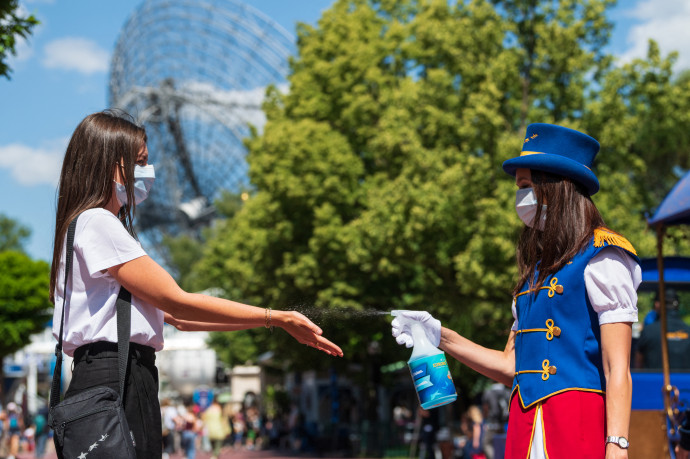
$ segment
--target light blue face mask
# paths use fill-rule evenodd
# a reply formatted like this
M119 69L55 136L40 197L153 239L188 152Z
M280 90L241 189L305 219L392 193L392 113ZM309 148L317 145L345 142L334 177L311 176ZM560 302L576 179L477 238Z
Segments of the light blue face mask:
M524 224L529 227L533 227L537 209L537 200L532 188L525 188L521 189L518 189L516 193L516 203L515 205L517 214ZM546 218L547 205L543 203L541 217L538 229L542 232L544 229Z
M134 172L134 190L135 204L139 204L147 198L150 190L155 179L155 173L154 166L152 165L143 166L135 165ZM124 206L127 202L127 194L125 186L115 181L116 187L116 196L121 205Z

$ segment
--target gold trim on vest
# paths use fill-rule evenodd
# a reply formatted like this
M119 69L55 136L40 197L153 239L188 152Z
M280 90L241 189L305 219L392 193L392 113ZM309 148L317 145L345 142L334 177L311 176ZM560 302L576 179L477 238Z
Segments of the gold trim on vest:
M549 298L553 298L556 292L560 295L563 294L564 289L563 285L559 285L557 277L553 277L549 283L549 286L543 286L538 289L547 289ZM534 291L534 289L529 289L517 294L514 298L515 299L520 296Z
M544 359L542 363L542 370L524 370L515 372L515 376L525 373L540 373L542 381L547 381L551 375L555 375L557 372L557 367L550 364L549 359Z
M561 335L561 331L560 327L555 326L553 319L546 319L546 328L541 328L527 329L517 330L516 334L534 332L546 332L546 339L550 341L555 337L559 337Z

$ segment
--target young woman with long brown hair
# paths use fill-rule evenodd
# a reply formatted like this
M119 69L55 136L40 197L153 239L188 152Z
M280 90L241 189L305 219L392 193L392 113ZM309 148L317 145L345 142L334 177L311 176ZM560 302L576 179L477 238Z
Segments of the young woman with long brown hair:
M228 331L260 327L281 327L297 340L331 355L342 356L342 349L322 336L320 328L298 312L273 310L183 291L166 271L149 257L135 238L132 223L136 205L146 197L155 177L153 166L149 165L145 131L124 114L107 111L88 115L76 129L67 148L60 177L50 289L50 295L55 305L53 331L56 338L59 334L63 304L65 298L64 352L74 358L73 377L64 397L70 397L95 386L107 385L119 392L117 351L116 301L121 285L131 293L132 300L129 366L124 396L125 413L135 441L137 456L141 458L161 457L161 418L158 397L158 374L155 365L155 353L163 348L163 323L167 322L182 330L195 331L205 330ZM66 293L63 288L66 262L65 238L69 224L77 216L72 269Z
M517 179L516 211L525 224L516 249L519 278L513 290L513 325L504 351L487 349L444 327L427 312L406 312L406 316L422 323L429 338L456 359L484 375L513 388L505 458L625 458L627 454L632 387L630 372L631 323L637 321L637 288L641 280L639 261L632 245L623 237L607 228L591 197L600 187L591 166L600 146L596 140L580 132L555 125L538 123L528 126L521 155L504 162L503 169ZM405 325L394 319L393 334L400 344L413 345L411 334Z

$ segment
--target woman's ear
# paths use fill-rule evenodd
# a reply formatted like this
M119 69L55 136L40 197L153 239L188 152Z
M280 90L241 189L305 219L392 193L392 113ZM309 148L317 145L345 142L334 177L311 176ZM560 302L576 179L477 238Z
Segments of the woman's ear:
M116 164L114 168L113 180L116 182L124 185L125 181L124 172L123 160L121 157L120 162L116 163Z

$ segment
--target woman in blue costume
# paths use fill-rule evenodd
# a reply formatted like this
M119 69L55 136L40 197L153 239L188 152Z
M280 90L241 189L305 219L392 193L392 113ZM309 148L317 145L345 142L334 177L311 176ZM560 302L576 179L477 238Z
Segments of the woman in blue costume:
M484 375L513 388L505 458L627 458L632 386L629 367L632 323L637 321L637 288L641 280L639 261L632 245L623 237L608 228L590 197L599 190L599 182L591 168L600 143L581 132L558 126L538 123L528 126L520 156L506 161L503 165L505 172L516 177L516 211L525 225L519 239L516 254L519 278L513 292L513 325L504 351L487 349L444 327L427 312L407 312L408 317L421 321L433 343L458 360ZM409 330L399 321L393 320L393 334L400 344L413 345Z

